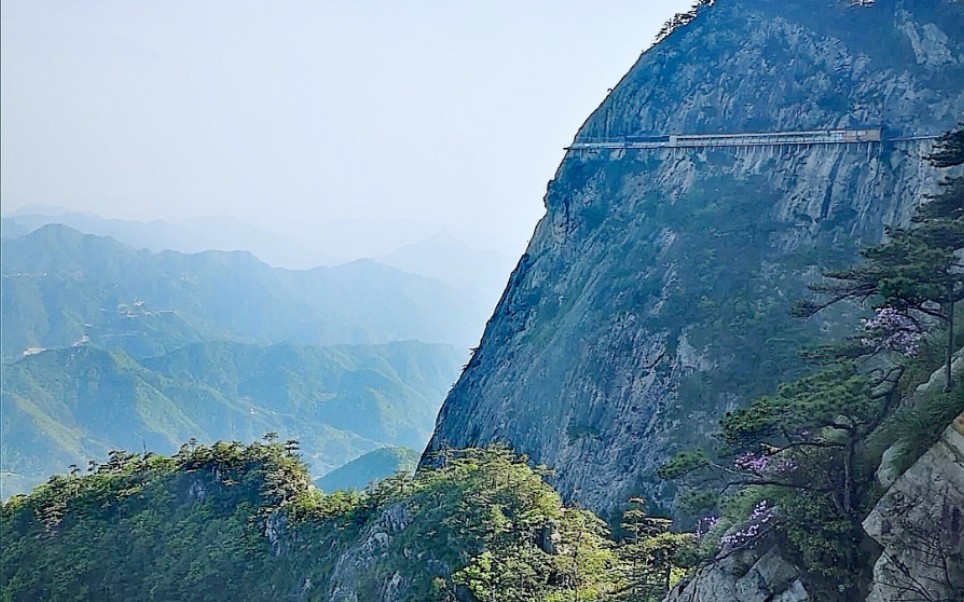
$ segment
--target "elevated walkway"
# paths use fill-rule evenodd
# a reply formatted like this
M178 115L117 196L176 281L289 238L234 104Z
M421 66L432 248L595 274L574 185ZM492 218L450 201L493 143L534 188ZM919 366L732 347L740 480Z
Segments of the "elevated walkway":
M716 134L699 134L640 136L629 136L613 138L578 139L565 150L578 151L609 150L631 150L734 147L739 148L836 145L873 145L888 142L932 140L940 136L921 136L887 139L883 138L883 128L843 129Z

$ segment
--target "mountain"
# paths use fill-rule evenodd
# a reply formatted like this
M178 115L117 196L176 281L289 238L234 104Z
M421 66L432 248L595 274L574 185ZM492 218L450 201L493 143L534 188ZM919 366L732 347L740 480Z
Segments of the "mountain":
M800 373L799 347L837 334L851 307L803 321L789 317L788 310L823 269L850 264L861 245L879 240L886 224L902 223L925 195L934 191L938 177L924 159L936 136L954 127L964 111L964 4L949 0L853 2L838 0L729 0L701 4L699 16L643 55L582 127L545 193L546 210L486 329L481 344L442 407L429 451L501 442L556 470L553 481L565 498L607 515L634 493L668 505L675 489L654 476L655 469L676 449L700 445L722 415ZM776 141L717 147L726 138L686 145L669 136L816 131L883 125L883 143L797 145ZM663 141L642 149L604 148L612 141Z
M6 215L0 220L4 237L20 236L49 224L62 224L87 234L106 236L133 247L158 252L170 250L186 253L195 253L211 250L233 251L247 250L272 266L303 269L320 265L330 265L344 262L339 257L331 256L307 248L304 244L267 229L231 217L202 217L172 222L160 220L140 221L104 218L94 214L74 212L63 208L40 206L29 206L19 211Z
M212 250L228 251L247 250L271 266L292 269L308 269L321 265L334 265L361 258L389 259L397 253L405 264L411 254L426 247L443 247L469 262L465 264L466 271L475 266L479 254L506 263L506 257L497 252L475 250L463 241L472 235L465 233L455 236L438 224L406 219L341 219L319 220L306 217L286 226L284 235L264 225L255 225L234 217L222 216L197 217L175 221L155 220L144 221L116 219L50 205L30 205L11 212L4 212L0 222L3 237L21 236L46 225L61 224L87 234L109 237L132 247L157 252L171 250L189 254ZM441 270L418 259L415 270L400 266L408 271L425 275L420 268L452 275L449 269ZM504 265L503 282L512 265Z
M86 340L105 348L123 350L138 358L173 350L187 343L218 338L266 344L288 342L300 344L376 343L412 339L470 347L476 339L486 309L474 299L436 281L366 261L302 271L271 268L246 252L207 252L190 255L169 251L158 253L134 249L109 238L82 234L63 225L47 225L24 236L0 240L3 329L0 338L3 358L17 357L30 348L58 348Z
M99 599L531 602L703 602L959 600L964 593L964 335L953 312L964 294L957 260L964 244L963 186L964 129L943 139L935 163L944 161L946 182L922 159L934 149L932 134L951 127L964 107L964 5L946 0L824 1L729 0L700 2L659 45L646 53L582 130L546 194L548 212L514 274L479 347L447 399L430 446L416 475L389 478L363 491L319 492L290 443L188 442L173 457L115 451L86 474L55 475L26 496L14 496L0 510L0 598L15 600ZM262 351L189 348L137 362L117 353L108 392L153 374L250 396L262 389L261 368L309 395L292 407L311 407L324 389L280 372ZM793 320L786 311L827 268L855 266L832 281L860 283L851 293L866 306L836 304L808 321ZM394 412L371 394L347 424L368 427L372 410ZM903 223L913 214L913 227L890 229L890 240L858 255L860 245L879 240L887 223ZM661 463L660 478L693 480L659 487L652 472ZM617 532L611 538L605 522L581 506L597 507ZM43 361L47 352L28 356L13 366ZM799 350L808 350L816 364L805 369ZM859 319L883 300L873 319ZM531 455L516 457L505 443Z
M0 237L5 238L15 238L29 233L33 229L15 220L4 218L0 218Z
M500 251L475 249L447 231L439 231L411 243L412 237L421 235L434 226L403 221L373 222L362 220L342 220L316 225L319 231L298 240L228 217L202 217L170 222L160 220L136 221L104 218L90 213L79 213L56 207L31 206L0 218L0 235L5 238L17 238L50 224L61 224L86 234L108 237L132 247L157 253L168 250L191 254L212 250L225 251L247 251L273 267L304 270L320 266L335 266L359 259L373 257L378 263L444 283L474 298L488 310L495 305L514 264L514 258ZM401 245L386 254L385 247L393 244Z
M363 454L387 446L424 447L439 405L460 366L460 354L451 347L411 342L366 346L307 347L284 345L266 347L224 342L196 343L169 353L137 361L122 352L110 352L87 345L38 353L3 366L1 402L3 497L25 490L71 464L86 467L88 460L104 457L112 449L143 450L171 453L184 441L251 440L275 431L283 440L296 437L315 474L322 474ZM368 469L377 471L378 455Z
M328 473L315 482L323 491L350 490L348 489L361 490L370 485L399 473L413 474L419 459L420 453L412 449L406 448L381 448L368 453Z

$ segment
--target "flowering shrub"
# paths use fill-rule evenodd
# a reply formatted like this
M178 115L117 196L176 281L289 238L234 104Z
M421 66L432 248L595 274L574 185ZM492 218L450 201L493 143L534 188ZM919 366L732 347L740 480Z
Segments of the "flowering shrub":
M862 344L872 347L877 351L891 350L899 352L908 357L914 357L919 353L922 337L918 324L906 315L893 308L885 307L876 310L875 316L862 320L865 336L861 340Z
M761 500L753 509L747 520L748 524L736 531L722 536L719 543L720 550L732 549L744 546L754 541L761 533L762 527L773 519L773 512L767 500Z
M795 470L798 466L796 462L787 458L775 458L771 455L755 454L751 452L746 452L736 457L734 464L736 468L757 474L781 474Z
M751 452L746 452L736 457L734 464L737 468L757 473L765 472L769 468L770 462L770 457L763 455L757 455Z

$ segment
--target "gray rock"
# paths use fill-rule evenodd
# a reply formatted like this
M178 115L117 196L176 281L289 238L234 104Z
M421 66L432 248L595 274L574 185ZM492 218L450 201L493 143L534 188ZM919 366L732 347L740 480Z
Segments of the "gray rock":
M825 266L852 263L860 246L880 239L884 225L906 221L918 202L936 186L936 173L922 160L931 143L903 141L868 147L570 151L544 196L547 210L485 331L482 343L443 405L429 451L501 442L556 470L554 482L564 496L600 513L612 513L633 493L667 505L675 491L655 477L654 470L676 449L702 444L720 416L801 370L799 345L850 330L855 310L842 307L805 322L789 318L788 309ZM883 124L888 138L941 133L955 126L964 113L964 3L949 0L881 1L863 8L842 0L726 0L707 7L695 21L645 53L578 132L579 139L645 134L801 130Z
M890 447L882 454L880 465L876 472L876 477L879 483L884 487L890 487L896 481L899 476L898 470L893 463L895 458L901 454L902 450L902 446L898 444Z
M880 464L876 472L877 481L885 488L891 487L900 475L900 468L894 464L894 460L900 457L903 450L901 444L897 443L885 450L882 455ZM927 381L917 386L913 394L901 401L901 408L914 407L922 398L940 393L944 388L946 383L945 372L943 368L933 372ZM953 357L951 367L953 380L958 383L964 376L964 350L959 350Z
M964 596L964 468L964 412L946 429L940 440L894 483L863 522L864 530L884 548L874 567L873 587L866 602L901 602L915 600L956 600Z
M781 556L776 549L771 549L758 558L756 551L752 550L736 553L722 558L697 572L693 579L677 585L665 598L663 602L803 602L811 599L803 584L798 577L800 570Z
M411 520L411 512L404 502L400 502L389 507L368 527L358 543L349 548L337 561L328 584L328 601L333 602L394 602L405 599L411 575L406 576L396 572L387 574L379 570L379 565L392 553L389 547L393 537L404 530ZM360 591L377 591L377 597L373 599L360 597Z

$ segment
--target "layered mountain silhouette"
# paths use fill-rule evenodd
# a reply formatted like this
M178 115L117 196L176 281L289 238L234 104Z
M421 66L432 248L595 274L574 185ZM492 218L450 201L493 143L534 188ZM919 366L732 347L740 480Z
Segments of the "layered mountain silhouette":
M20 492L74 463L80 467L114 449L173 451L186 440L250 440L271 432L299 441L316 477L367 452L392 445L420 449L427 441L436 412L478 332L485 310L478 300L443 283L368 260L301 271L272 268L249 253L213 251L193 254L139 250L108 237L85 234L61 224L46 224L28 233L15 232L0 239L0 315L3 321L0 342L4 364L2 387L2 495Z
M83 234L63 225L50 224L21 237L2 239L2 312L5 322L0 342L3 358L15 357L36 348L58 348L86 340L109 349L121 349L137 357L173 350L186 342L221 339L268 344L286 342L301 344L376 343L409 339L450 344L468 349L476 339L486 311L481 302L440 282L366 260L302 271L272 268L246 252L207 252L195 254L140 251L106 237Z

